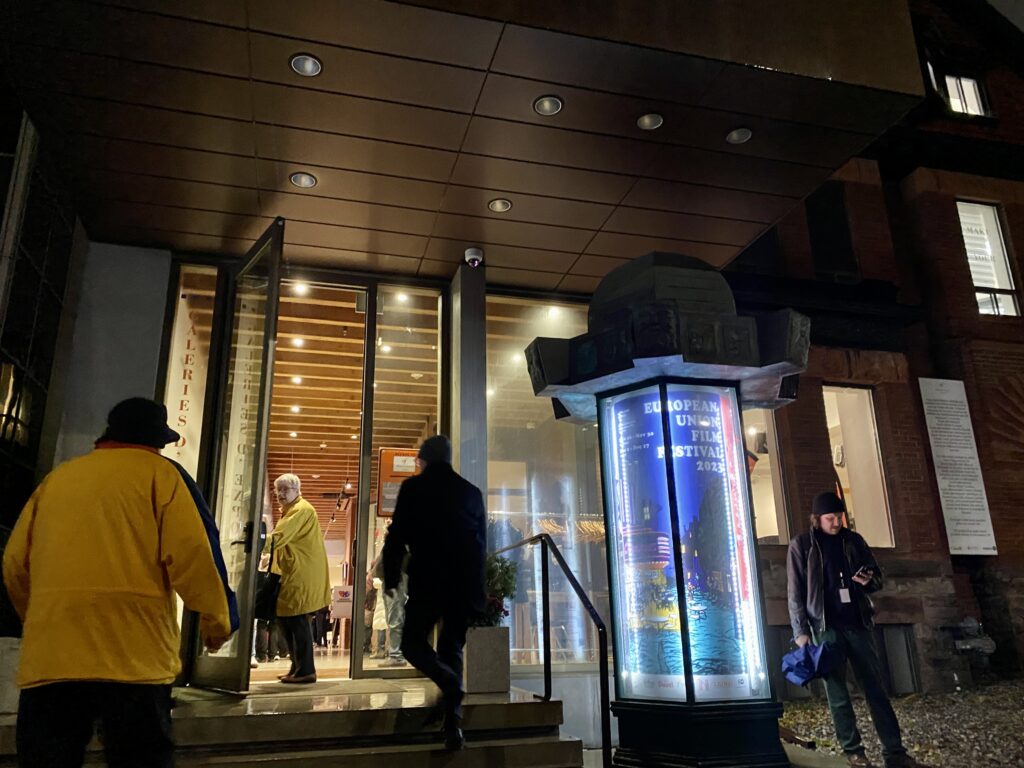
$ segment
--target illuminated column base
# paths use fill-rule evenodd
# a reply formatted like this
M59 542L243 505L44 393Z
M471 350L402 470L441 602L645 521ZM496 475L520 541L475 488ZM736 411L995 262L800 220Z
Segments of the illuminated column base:
M612 703L612 708L618 720L619 744L612 764L624 768L758 768L789 768L790 763L779 741L778 720L784 710L780 702L765 702L712 704L692 706L679 706L625 702Z

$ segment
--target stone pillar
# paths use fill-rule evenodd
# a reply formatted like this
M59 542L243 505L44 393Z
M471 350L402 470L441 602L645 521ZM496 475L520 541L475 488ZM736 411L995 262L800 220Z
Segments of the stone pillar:
M487 494L487 413L486 390L487 385L486 352L486 289L484 269L462 264L452 282L451 295L451 438L453 449L453 465L459 473Z

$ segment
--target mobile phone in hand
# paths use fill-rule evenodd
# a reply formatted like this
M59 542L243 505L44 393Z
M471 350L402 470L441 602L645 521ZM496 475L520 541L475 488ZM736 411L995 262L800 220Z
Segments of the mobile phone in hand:
M863 566L856 572L855 577L863 577L868 578L873 575L873 569L868 566Z

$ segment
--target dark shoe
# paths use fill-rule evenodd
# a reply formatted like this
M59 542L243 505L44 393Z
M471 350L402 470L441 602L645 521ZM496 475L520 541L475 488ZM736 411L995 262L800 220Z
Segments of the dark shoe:
M268 658L264 656L257 656L255 660L259 663L266 663L268 662Z
M864 752L859 752L857 753L847 754L845 756L849 765L855 768L875 768L874 764L867 758Z
M444 731L444 745L446 751L459 751L463 749L465 744L465 739L461 728L457 727L446 727Z
M298 676L286 676L280 679L280 682L288 684L311 684L317 682L317 677L315 673L313 674Z
M287 677L292 677L294 674L293 670L283 674L278 675L277 678L278 680L282 680Z

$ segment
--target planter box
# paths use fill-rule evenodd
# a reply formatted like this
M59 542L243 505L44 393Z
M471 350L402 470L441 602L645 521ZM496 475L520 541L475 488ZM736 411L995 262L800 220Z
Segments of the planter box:
M509 627L472 627L467 630L467 638L464 656L464 685L467 693L507 693L510 688L510 656Z

